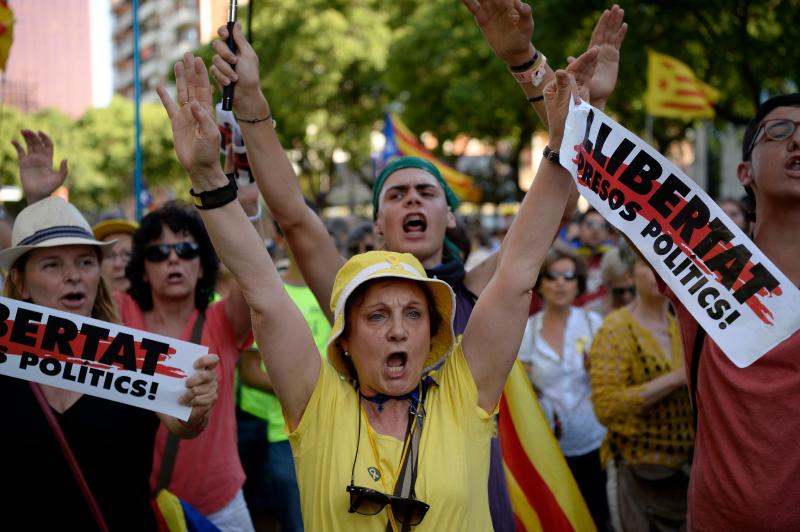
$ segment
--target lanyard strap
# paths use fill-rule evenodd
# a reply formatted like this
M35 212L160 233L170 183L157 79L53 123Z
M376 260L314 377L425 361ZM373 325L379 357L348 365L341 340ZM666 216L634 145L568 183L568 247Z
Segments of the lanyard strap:
M416 477L421 434L426 414L424 404L426 395L431 383L435 383L434 379L429 374L421 380L419 388L404 398L409 402L409 415L405 440L392 491L394 497L410 498L415 496L414 488ZM360 404L360 400L363 396L358 391L359 397L359 441L362 416L367 426L367 434L380 476L381 483L386 494L387 487L384 481L385 477L382 469L380 457L371 426L364 409ZM403 525L399 530L390 505L387 509L388 520L386 532L410 531L410 525ZM379 411L384 401L373 401L379 404ZM352 484L355 467L355 460L351 480Z

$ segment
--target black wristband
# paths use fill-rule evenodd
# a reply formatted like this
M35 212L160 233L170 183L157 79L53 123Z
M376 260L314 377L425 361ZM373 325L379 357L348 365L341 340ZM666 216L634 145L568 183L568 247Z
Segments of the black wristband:
M527 101L530 103L534 103L539 102L544 100L544 96L542 93L542 95L530 97L527 97Z
M207 210L221 207L238 198L238 189L235 178L235 173L225 174L229 181L227 185L221 187L213 190L196 193L192 188L189 192L194 201L195 207L201 210Z
M543 151L543 158L549 161L554 164L561 166L560 161L560 157L559 152L553 150L548 146L546 145Z
M528 61L520 65L512 66L508 67L511 72L524 72L530 69L535 64L539 57L538 49L534 54L532 58Z

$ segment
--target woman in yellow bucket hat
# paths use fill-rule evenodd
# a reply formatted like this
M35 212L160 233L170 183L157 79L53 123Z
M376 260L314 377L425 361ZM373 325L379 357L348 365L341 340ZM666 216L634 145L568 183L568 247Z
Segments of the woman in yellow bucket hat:
M268 346L262 354L287 420L297 470L305 525L312 530L406 530L415 525L421 530L491 530L486 485L489 466L489 442L494 428L492 419L524 329L532 287L562 215L572 183L556 157L545 160L504 242L495 274L478 301L461 340L455 342L452 328L454 296L447 283L427 277L420 262L409 253L371 252L353 257L337 272L330 301L334 324L328 344L329 364L322 363L302 315L290 300L264 246L237 201L235 183L224 176L218 161L218 132L211 114L210 87L204 62L188 54L175 68L179 107L162 86L157 89L172 123L176 153L191 179L193 196L220 257L235 275L252 309L253 328L259 345ZM550 117L551 147L559 148L571 91L578 95L573 78L561 70L545 93ZM444 362L435 372L426 372L444 358Z

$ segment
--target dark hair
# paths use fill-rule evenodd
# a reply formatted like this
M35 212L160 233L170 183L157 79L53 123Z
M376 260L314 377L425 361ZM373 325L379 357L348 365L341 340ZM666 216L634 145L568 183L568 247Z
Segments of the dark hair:
M200 247L199 259L201 263L203 275L197 282L195 289L195 307L199 310L206 310L213 296L219 268L219 261L200 217L194 208L176 201L172 201L145 216L141 221L139 229L133 234L132 255L125 272L131 284L128 292L144 312L153 309L152 290L150 284L144 280L145 275L144 250L152 242L161 237L164 225L175 233L188 232L193 237Z
M590 207L584 212L579 215L578 222L580 224L582 224L587 217L592 214L596 214L602 218L602 214L593 207ZM607 223L604 218L603 217L604 223Z
M800 93L796 93L786 94L775 96L761 103L755 116L751 119L746 128L742 145L742 161L750 161L752 153L752 145L759 128L762 121L770 112L779 107L793 107L800 106ZM750 186L744 186L748 200L752 208L748 214L751 221L755 221L755 210L756 200L755 195Z
M560 246L553 246L550 250L541 265L540 272L534 287L534 291L538 294L541 283L545 272L556 262L563 259L571 260L575 266L575 271L577 275L578 295L582 294L586 291L587 273L585 262L572 251Z
M388 277L390 278L377 278L368 280L357 287L349 296L345 304L344 315L344 328L339 338L346 338L349 334L351 322L350 316L354 306L362 302L366 295L368 288L377 282L386 281L402 280L404 279ZM427 304L430 322L430 335L431 339L435 337L439 327L450 317L442 317L436 307L433 295L426 283L412 280L408 280L417 284L422 290L425 296ZM350 357L343 357L344 362L350 375L357 376L355 368Z
M347 239L346 248L348 257L351 257L361 252L360 247L361 241L368 235L373 235L374 231L374 224L368 220L360 223L350 230Z

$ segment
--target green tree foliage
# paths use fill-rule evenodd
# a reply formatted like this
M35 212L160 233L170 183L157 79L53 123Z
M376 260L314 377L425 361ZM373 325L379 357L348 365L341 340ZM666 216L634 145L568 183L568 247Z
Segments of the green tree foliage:
M253 24L253 43L261 60L263 88L271 104L281 139L300 167L306 192L324 201L319 185L335 179L333 152L338 148L350 153L349 165L370 182L370 133L379 127L384 112L392 102L401 106L403 119L414 132L430 131L442 140L464 133L492 142L511 140L513 158L540 123L501 61L494 57L467 10L455 0L256 0ZM765 94L796 90L800 81L800 27L796 23L800 0L676 0L672 2L645 0L623 6L630 27L623 49L619 83L607 109L633 131L643 131L647 47L676 57L692 67L699 78L722 91L717 107L717 119L741 123L753 114L757 100ZM44 130L53 137L56 147L56 163L65 156L70 162L69 185L75 202L93 212L131 195L134 153L133 103L116 98L107 109L92 109L76 121L50 110L26 116L6 108L1 111L0 135L7 140L22 127ZM563 66L568 55L576 55L586 48L595 21L607 4L598 0L540 0L531 2L536 23L533 40L552 65ZM158 104L145 104L142 109L144 178L148 185L167 185L185 196L186 182L174 156L168 119ZM689 122L656 118L654 132L659 147L685 135ZM0 147L1 183L17 183L16 153L6 140ZM200 55L211 58L209 46Z
M717 105L717 120L742 124L754 114L757 103L765 95L797 90L800 79L800 49L794 45L800 37L800 27L794 23L800 10L800 0L714 0L707 2L646 0L627 5L623 2L629 29L623 48L619 83L607 109L632 131L643 131L645 119L644 103L648 48L674 56L688 64L698 77L718 89L722 95ZM404 102L406 123L415 131L430 131L447 139L461 131L491 141L504 137L517 141L517 149L540 124L499 60L493 57L466 10L449 0L421 1L404 26L398 28L392 46L386 75L389 97ZM531 3L535 17L534 44L547 55L551 66L564 66L567 57L584 51L595 22L608 3L597 0L542 0ZM684 137L690 123L680 120L655 119L655 142L664 150L669 142Z
M321 0L259 0L254 11L252 43L260 58L263 90L269 100L283 145L298 155L295 159L301 168L307 192L321 200L320 182L328 181L334 175L333 153L338 147L351 155L350 165L356 169L369 168L370 134L381 114L385 100L380 74L385 70L392 33L389 23L390 15L394 8L385 9L385 2L378 0L325 1ZM207 48L201 55L209 59L211 52Z
M22 140L18 130L24 128L44 131L52 138L55 147L54 162L56 166L65 157L69 163L69 174L66 184L69 189L71 201L87 213L96 213L119 203L132 195L134 164L134 107L132 101L115 96L108 107L89 110L75 121L55 110L48 110L26 115L5 107L2 116L2 138ZM170 126L165 112L159 103L142 104L141 112L143 163L143 179L150 186L165 185L182 192L186 187L185 176L174 155ZM2 171L2 184L11 185L20 183L16 152L8 141L0 146L0 167Z

